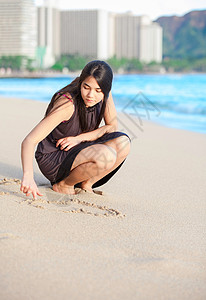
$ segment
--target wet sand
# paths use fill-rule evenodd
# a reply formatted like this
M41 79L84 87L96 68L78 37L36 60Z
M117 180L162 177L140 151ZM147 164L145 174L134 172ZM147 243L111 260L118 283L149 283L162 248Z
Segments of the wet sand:
M120 130L125 129L132 139L131 153L117 174L106 184L96 190L104 193L92 194L79 190L77 194L72 196L58 194L53 191L48 181L42 176L34 160L35 179L43 196L34 201L31 197L24 196L19 190L21 177L20 144L24 137L44 115L46 104L28 100L0 97L1 142L0 159L0 290L0 299L26 299L66 299L128 300L139 299L178 299L197 300L206 298L206 191L205 187L206 177L206 135L168 128L144 121L139 130L136 121L119 112Z

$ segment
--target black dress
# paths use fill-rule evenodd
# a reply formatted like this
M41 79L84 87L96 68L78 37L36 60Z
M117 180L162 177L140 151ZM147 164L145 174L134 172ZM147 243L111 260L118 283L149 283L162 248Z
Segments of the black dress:
M35 157L37 161L39 168L46 178L50 181L52 185L59 182L68 176L74 160L78 153L83 149L89 146L96 144L101 144L118 137L126 134L122 132L118 132L106 133L101 137L93 141L86 141L79 144L73 147L67 151L62 150L56 147L57 140L65 137L72 136L76 136L82 133L77 109L75 106L74 112L71 118L67 121L61 123L44 139L38 144L37 149L35 153ZM88 131L91 131L95 129L102 105L102 101L91 107L86 108L87 123L89 127ZM92 188L97 187L105 183L115 174L122 164L113 171L95 183Z

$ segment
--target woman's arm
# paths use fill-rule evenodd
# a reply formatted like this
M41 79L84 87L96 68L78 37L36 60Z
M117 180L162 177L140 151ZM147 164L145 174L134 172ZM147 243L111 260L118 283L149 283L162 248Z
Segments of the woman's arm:
M58 141L56 145L59 146L62 150L67 151L77 144L84 141L93 141L107 133L113 132L117 130L117 116L116 111L111 92L110 93L107 102L105 110L104 117L105 125L98 128L98 129L85 133L83 133L77 136L73 137L66 137L59 140Z
M39 192L37 187L34 181L33 174L33 159L35 146L42 140L59 124L63 121L69 119L72 115L74 111L73 104L68 102L58 108L41 121L27 136L23 141L21 147L21 155L23 171L23 175L21 187L21 191L23 191L28 197L32 193L34 198L36 198L36 195L41 195Z

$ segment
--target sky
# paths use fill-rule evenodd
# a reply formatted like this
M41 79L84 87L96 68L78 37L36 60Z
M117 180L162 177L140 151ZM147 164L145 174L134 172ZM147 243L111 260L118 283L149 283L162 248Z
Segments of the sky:
M180 16L185 14L192 10L201 10L206 9L206 0L168 0L170 1L162 0L128 0L124 1L118 0L117 1L113 0L85 0L76 1L66 0L35 0L37 5L41 5L45 1L51 1L56 2L56 6L62 9L104 9L108 11L113 12L122 13L130 11L136 15L145 15L149 16L153 20L154 20L161 16L175 15Z

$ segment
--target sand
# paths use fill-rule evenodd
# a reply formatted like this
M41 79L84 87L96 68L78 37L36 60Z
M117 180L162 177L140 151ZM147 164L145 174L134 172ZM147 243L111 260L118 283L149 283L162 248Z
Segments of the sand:
M19 190L21 177L20 144L24 137L43 116L46 107L45 103L34 101L0 97L1 140L0 161L0 294L0 300L56 299L65 300L71 299L96 300L171 299L201 300L206 298L206 191L205 187L206 177L206 135L161 126L148 121L138 124L136 118L132 119L123 113L119 113L120 129L127 129L132 137L132 145L130 154L123 166L109 182L96 190L103 191L103 194L91 194L81 191L73 196L64 196L53 192L48 181L42 176L34 160L35 178L43 195L35 201L23 195Z

